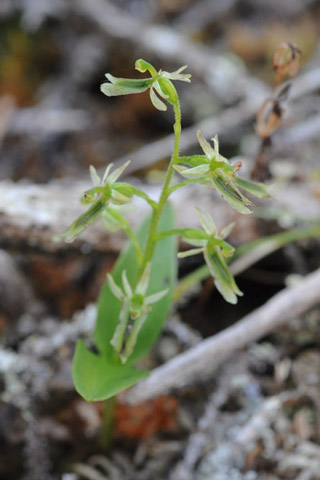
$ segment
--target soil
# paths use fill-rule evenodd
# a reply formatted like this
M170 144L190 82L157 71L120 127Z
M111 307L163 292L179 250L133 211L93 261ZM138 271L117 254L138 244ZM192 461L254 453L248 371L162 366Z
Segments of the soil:
M82 337L91 347L98 294L124 243L124 238L96 235L62 247L52 241L52 234L59 232L60 222L74 213L66 195L89 181L88 167L93 164L100 171L111 162L121 162L137 152L140 159L130 165L132 180L156 191L170 153L160 141L172 133L171 112L156 112L147 94L107 99L98 90L106 71L121 77L135 77L134 60L143 57L163 70L172 71L187 63L193 82L180 88L183 124L187 129L214 117L222 154L242 163L243 172L273 179L282 202L272 201L272 207L262 204L250 221L238 224L231 239L235 246L276 233L319 222L319 178L320 78L319 65L320 1L294 0L290 2L235 0L220 2L182 0L173 2L54 0L15 2L4 1L0 8L0 457L0 480L320 480L320 309L318 304L301 316L293 315L287 325L234 354L218 368L213 367L210 377L138 405L128 406L118 396L114 403L86 403L74 390L71 372L75 343ZM243 295L236 307L225 303L210 279L175 304L162 334L143 366L152 370L180 353L232 325L294 281L319 268L320 240L308 238L288 245L247 268L236 278ZM292 99L279 99L273 89L275 78L271 61L275 50L282 42L293 42L301 51L301 69L291 81ZM281 121L267 142L254 129L257 108L270 96L281 105ZM178 263L180 279L201 264L193 256ZM175 202L178 220L188 218L186 202ZM195 151L199 146L185 138L184 155ZM107 410L113 416L113 424L103 429ZM140 221L141 213L132 213L135 224ZM141 148L145 145L153 147L146 153ZM274 128L268 122L259 129Z

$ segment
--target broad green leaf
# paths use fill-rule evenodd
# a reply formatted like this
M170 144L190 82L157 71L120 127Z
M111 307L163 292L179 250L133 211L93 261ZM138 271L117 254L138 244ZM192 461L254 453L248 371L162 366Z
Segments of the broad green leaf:
M139 334L133 354L128 361L131 363L143 357L150 349L158 336L167 317L171 303L171 299L176 277L176 240L171 236L162 239L157 245L151 267L150 281L147 295L151 295L166 288L169 288L168 294L158 302L152 305L152 310L149 314ZM121 306L121 302L113 296L109 286L106 282L100 294L98 305L98 314L95 335L96 344L100 352L110 361L115 362L119 361L110 343L118 322ZM113 279L117 285L122 285L122 271L125 270L131 286L135 284L139 270L134 249L131 242L127 248L120 256L112 273ZM163 212L159 226L159 233L174 228L174 218L171 206L167 205ZM149 227L150 216L142 224L138 233L138 239L142 249L146 241Z
M128 388L141 379L148 375L148 371L140 371L128 365L120 365L109 363L105 357L94 354L87 348L81 339L77 343L75 355L73 361L73 366L72 370L75 387L78 393L87 401L98 401L105 400Z

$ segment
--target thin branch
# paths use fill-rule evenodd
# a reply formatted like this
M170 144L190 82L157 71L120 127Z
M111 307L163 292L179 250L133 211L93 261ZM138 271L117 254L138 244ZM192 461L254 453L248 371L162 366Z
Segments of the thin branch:
M237 99L248 98L253 91L266 89L264 83L248 74L243 67L239 68L235 62L223 55L217 55L212 49L194 41L176 30L165 25L153 24L149 25L120 8L107 0L73 0L77 11L83 13L98 25L108 36L129 41L145 51L163 59L167 62L171 61L182 65L187 64L191 69L202 77L209 87L227 98L236 95Z
M185 152L198 143L196 134L197 130L201 131L205 137L211 137L215 134L222 135L253 118L266 95L261 93L241 102L237 106L227 108L217 116L203 120L192 126L183 129L181 134L180 153ZM159 140L154 141L136 151L121 157L115 162L115 169L129 160L132 160L126 171L127 174L131 173L151 165L171 155L172 146L174 141L174 135L171 134Z
M210 24L214 21L215 24L222 23L225 17L229 14L231 9L236 5L238 0L225 0L222 2L212 2L212 0L201 0L196 2L185 11L179 15L178 19L175 23L175 25L179 30L187 32L189 36L191 36L198 32L202 31Z
M319 292L320 288L320 268L304 278L297 286L284 289L273 297L261 307L246 316L233 326L226 329L220 333L203 341L197 346L179 355L162 366L155 369L149 377L132 388L125 396L125 401L133 404L142 402L173 389L188 385L206 376L224 360L229 357L237 350L264 336L289 321L295 316L300 315L320 302Z
M216 117L212 117L201 121L193 126L183 129L181 136L180 152L182 153L186 151L197 144L196 132L200 129L205 137L211 137L215 134L221 135L248 121L254 117L257 111L266 97L266 91L256 91L250 97L250 89L248 85L248 98L242 101L237 105L226 109ZM170 156L174 139L171 134L163 138L147 145L134 152L120 158L115 162L115 166L117 167L131 159L131 163L126 170L127 173L131 173L140 169L144 168ZM320 88L320 67L303 74L294 81L291 89L290 100L294 101L315 91ZM310 132L316 133L313 127ZM310 138L313 133L309 133ZM290 129L287 134L290 135Z
M90 124L90 116L84 110L76 109L50 109L39 106L34 107L18 109L13 113L11 121L7 128L7 134L35 134L40 136L49 134L72 133L85 130Z

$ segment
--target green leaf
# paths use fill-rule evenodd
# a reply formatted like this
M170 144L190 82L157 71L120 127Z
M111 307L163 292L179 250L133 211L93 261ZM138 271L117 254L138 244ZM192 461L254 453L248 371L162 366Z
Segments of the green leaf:
M72 373L76 390L86 401L98 401L105 400L128 388L141 379L148 375L148 371L140 371L128 365L120 365L109 363L104 356L100 356L93 353L87 348L81 339L77 343L75 355L73 361Z
M73 377L76 389L80 395L88 401L95 401L104 400L115 395L148 375L147 371L139 371L132 367L132 363L144 356L151 348L159 334L167 317L169 311L176 278L176 240L171 236L160 240L156 248L152 263L148 293L149 295L168 287L168 293L158 302L152 305L152 309L142 327L132 354L128 362L121 364L121 359L110 343L118 324L121 306L121 302L113 295L107 282L105 284L100 295L98 306L98 315L95 333L95 339L100 355L96 355L87 349L82 340L78 342L73 362ZM138 275L139 269L131 242L127 248L120 256L112 273L114 279L117 284L121 284L122 271L126 270L129 281L133 284ZM168 203L163 212L159 226L159 232L174 228L173 210ZM146 241L150 220L150 215L142 224L137 236L142 247Z
M133 355L127 360L131 363L143 357L151 348L161 330L166 319L170 308L172 295L176 277L176 241L173 236L163 238L158 242L152 262L149 286L147 296L167 288L169 289L168 294L153 306L139 334ZM100 294L98 305L98 314L95 335L96 345L109 361L119 361L110 343L118 322L121 306L121 302L113 296L109 286L106 282ZM112 275L116 284L121 285L121 279L122 271L125 270L130 284L134 285L137 279L139 268L134 249L131 242L120 256L114 268ZM164 210L160 221L158 233L174 228L174 218L171 205L167 205ZM138 233L138 239L142 249L147 238L150 220L150 215L142 224Z

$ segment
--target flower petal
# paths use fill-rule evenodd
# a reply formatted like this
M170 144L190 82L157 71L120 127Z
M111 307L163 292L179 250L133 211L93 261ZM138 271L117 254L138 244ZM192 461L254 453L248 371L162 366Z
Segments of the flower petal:
M110 343L118 354L121 354L125 340L125 337L128 323L129 319L129 306L127 302L124 302L120 311L119 319L119 323L118 323L113 336L110 342Z
M220 237L223 239L227 238L230 234L235 225L235 222L232 222L223 228L220 233Z
M113 278L110 274L107 274L107 280L110 290L112 291L113 295L121 301L123 301L125 297L122 291L118 285L115 282Z
M130 163L130 160L128 161L120 167L115 170L114 171L109 177L107 180L107 183L111 186L113 185L123 172Z
M168 292L170 290L166 289L164 290L163 290L154 294L147 296L145 300L145 303L148 305L155 303L162 299Z
M154 88L161 98L168 99L169 97L168 95L164 93L160 85L158 80L155 80L152 86L152 88Z
M124 269L122 272L122 282L124 290L126 294L127 298L131 298L133 294L133 292L127 277L126 272Z
M95 186L100 186L101 179L100 178L94 166L90 165L89 170L92 182L94 185Z
M211 159L215 158L216 154L215 151L208 142L203 135L199 129L197 132L197 138L201 147L207 158L211 160Z
M167 110L167 106L161 101L154 91L154 90L152 87L150 90L150 98L152 103L157 110L161 111L165 111Z
M207 235L217 235L217 231L216 227L212 218L208 212L201 211L200 209L196 208L198 215L199 215L201 224Z
M210 169L208 164L204 164L189 168L179 165L174 165L174 169L184 177L188 179L192 179L199 178L209 173Z
M107 178L111 169L112 169L113 165L113 163L110 163L106 168L100 184L104 186L106 183Z
M191 79L191 74L184 74L180 73L183 72L187 67L187 65L181 67L177 70L173 72L164 72L166 71L161 72L161 77L174 81L178 80L180 81L191 82L190 77Z

